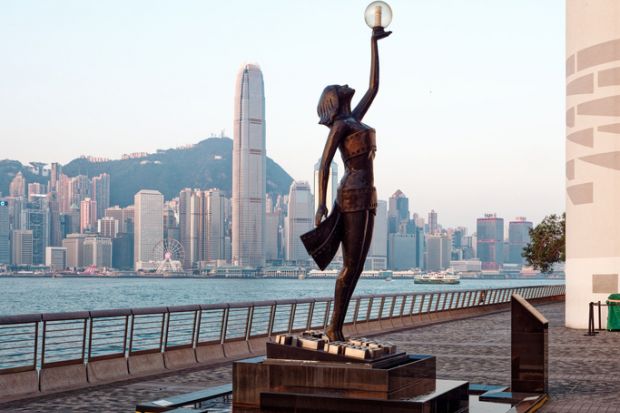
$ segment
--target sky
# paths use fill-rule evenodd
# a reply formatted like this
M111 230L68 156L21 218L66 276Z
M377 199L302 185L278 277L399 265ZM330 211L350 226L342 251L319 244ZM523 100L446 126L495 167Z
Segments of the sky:
M195 143L216 133L232 137L233 105L236 73L245 62L258 63L263 70L266 100L267 153L296 180L312 181L313 166L321 154L329 129L317 124L316 104L325 85L346 83L357 90L353 105L368 88L371 31L362 17L369 0L253 1L56 0L3 0L0 4L0 159L66 163L82 154L119 159L123 153L151 151ZM380 42L381 82L379 93L363 122L377 129L376 184L380 199L386 199L399 188L410 198L410 209L424 217L434 208L443 227L465 226L475 231L475 219L494 212L508 221L519 215L538 223L545 215L564 211L565 12L563 0L391 0L393 34Z

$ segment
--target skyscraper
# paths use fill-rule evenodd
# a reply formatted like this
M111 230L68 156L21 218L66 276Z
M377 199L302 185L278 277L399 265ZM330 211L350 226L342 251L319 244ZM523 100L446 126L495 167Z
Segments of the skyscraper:
M80 202L80 232L84 233L91 232L96 232L97 228L97 202L90 198L86 198Z
M0 264L10 264L10 229L9 210L8 201L0 201Z
M387 202L380 199L377 203L375 220L373 230L373 235L367 258L367 263L366 268L373 270L378 270L387 269L387 263L388 254L387 250L388 246L388 227Z
M26 180L22 173L18 172L15 176L10 183L9 188L9 195L12 197L20 197L24 198L26 195Z
M438 216L437 211L436 213L434 209L429 212L428 217L428 230L430 234L435 234L439 232L438 221Z
M81 201L91 196L91 186L90 181L86 175L79 175L70 179L68 185L68 194L69 208L73 205L80 205Z
M11 252L12 258L11 263L14 265L33 265L33 231L29 230L13 230L11 236Z
M508 263L524 265L524 259L522 255L524 249L530 241L529 230L533 227L532 222L527 221L525 217L518 217L513 221L509 221L509 239Z
M184 262L182 263L184 268L188 269L192 268L192 266L194 259L192 244L191 222L191 205L193 193L193 189L187 188L181 190L179 196L179 238L184 250Z
M409 221L409 200L403 192L399 189L389 198L388 215L388 233L398 233L401 228L401 223Z
M246 64L239 70L236 83L234 123L233 158L232 223L232 262L242 266L260 267L264 265L266 172L265 104L263 77L258 65Z
M225 225L226 207L226 200L220 191L216 189L205 191L205 195L207 206L207 212L205 230L203 235L204 243L206 250L203 256L203 260L208 261L220 260L225 258L225 241L226 229Z
M498 270L503 263L504 251L504 222L503 218L497 218L495 214L485 214L485 218L477 218L477 255L481 262L483 270Z
M286 261L307 261L309 256L300 238L301 235L309 231L313 228L314 202L309 183L302 181L293 181L290 186L289 191L289 202L288 215L286 219Z
M336 199L338 183L338 165L334 162L332 162L330 167L328 184L326 194L326 206L330 212ZM314 210L316 211L318 208L319 196L318 198L319 184L319 179L320 159L314 166L314 186L313 190L314 196Z
M52 192L56 192L57 190L60 177L62 171L62 167L60 164L56 163L51 163L50 177L49 186L49 191Z
M156 244L160 242L163 238L163 219L162 215L164 198L160 192L155 190L140 190L134 197L135 212L134 237L134 259L136 263L136 268L140 268L139 262L155 261L159 257L156 257L153 250Z
M96 207L96 217L100 218L104 216L105 209L110 206L110 175L106 173L103 173L99 175L92 178L92 184L91 195L93 199L97 202Z

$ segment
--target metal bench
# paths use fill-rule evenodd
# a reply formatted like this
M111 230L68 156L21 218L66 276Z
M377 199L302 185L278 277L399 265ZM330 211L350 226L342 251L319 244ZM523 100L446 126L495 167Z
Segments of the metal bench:
M152 413L167 412L172 413L205 412L208 410L182 409L183 406L192 405L232 394L232 384L217 386L194 392L174 396L149 402L136 404L136 413Z

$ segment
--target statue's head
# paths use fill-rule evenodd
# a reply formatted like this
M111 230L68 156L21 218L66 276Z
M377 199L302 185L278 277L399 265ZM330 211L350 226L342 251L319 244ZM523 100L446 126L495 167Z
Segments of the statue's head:
M345 108L347 113L350 112L351 99L355 92L355 90L346 85L330 85L325 88L319 100L317 108L317 112L320 119L318 123L328 126L332 125L337 115Z

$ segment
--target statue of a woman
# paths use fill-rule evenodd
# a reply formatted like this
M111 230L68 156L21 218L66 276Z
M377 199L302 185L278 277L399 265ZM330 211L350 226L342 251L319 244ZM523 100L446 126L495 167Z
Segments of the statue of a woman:
M331 341L344 341L342 329L349 302L362 271L371 241L377 202L373 173L373 161L376 148L374 129L362 123L363 118L377 94L379 85L379 62L377 41L392 34L377 26L373 31L371 42L371 68L369 89L355 108L351 111L351 100L355 91L347 85L330 85L325 88L320 98L317 110L320 118L319 123L327 126L330 130L320 163L318 196L319 204L315 218L316 229L302 236L304 244L321 269L325 268L334 256L339 244L342 244L343 265L336 282L332 317L326 333ZM326 201L330 165L337 149L339 149L345 166L345 173L339 185L336 201L329 216ZM328 218L321 222L323 217Z

